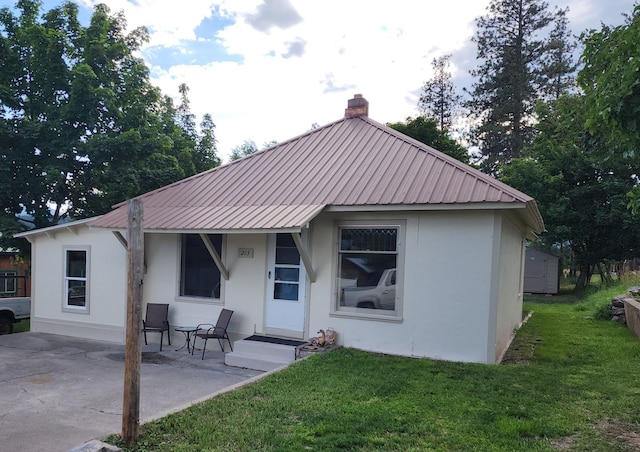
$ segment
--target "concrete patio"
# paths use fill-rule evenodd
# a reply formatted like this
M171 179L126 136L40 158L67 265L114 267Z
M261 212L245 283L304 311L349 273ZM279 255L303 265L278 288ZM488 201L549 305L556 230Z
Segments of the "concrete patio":
M28 452L51 451L65 451L89 440L121 432L124 378L124 345L32 332L0 336L0 381L3 387L0 393L0 404L3 408L0 417L0 449ZM141 423L178 411L230 388L250 382L264 374L260 371L224 366L224 355L216 345L210 343L203 361L197 351L192 357L185 348L176 351L184 342L164 345L161 353L157 341L154 345L142 346L140 417Z

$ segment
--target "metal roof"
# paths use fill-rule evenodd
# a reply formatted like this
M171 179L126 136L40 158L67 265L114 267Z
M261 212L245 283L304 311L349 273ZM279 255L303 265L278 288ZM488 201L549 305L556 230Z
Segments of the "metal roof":
M299 229L314 218L324 207L354 209L366 207L371 210L393 207L427 209L439 206L474 208L517 208L531 231L539 233L544 230L542 218L535 203L531 197L436 150L364 116L357 116L337 121L236 161L177 182L138 197L143 203L145 230L208 230L231 231L270 229ZM111 228L127 228L126 203L120 203L113 211L94 220L90 225Z

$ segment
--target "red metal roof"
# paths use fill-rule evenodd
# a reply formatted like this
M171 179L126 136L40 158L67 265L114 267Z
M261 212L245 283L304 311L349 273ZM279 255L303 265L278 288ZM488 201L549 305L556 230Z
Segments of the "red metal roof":
M325 207L346 208L368 206L371 210L392 206L430 209L436 206L519 209L530 229L538 234L544 227L538 208L531 197L436 150L364 116L358 116L337 121L231 163L188 178L138 197L143 201L145 230L240 230L301 228ZM115 205L115 210L94 220L92 226L125 228L127 224L126 204Z

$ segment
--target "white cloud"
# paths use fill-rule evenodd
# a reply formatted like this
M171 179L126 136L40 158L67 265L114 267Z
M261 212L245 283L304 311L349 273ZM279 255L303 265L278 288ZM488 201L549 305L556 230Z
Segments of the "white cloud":
M151 68L153 80L165 93L178 99L178 84L187 83L193 111L200 117L205 113L211 113L215 123L220 153L225 159L232 148L251 138L259 145L270 140L284 140L305 132L314 122L322 125L341 118L348 99L355 93L362 93L370 103L370 117L381 122L399 121L417 113L416 105L421 86L431 75L433 58L450 53L454 54L453 62L473 65L473 56L469 49L475 18L485 14L489 0L460 0L441 2L358 0L269 0L266 4L259 0L190 0L177 3L173 0L100 0L116 11L123 8L130 27L147 26L151 33L151 46L169 47L189 53L189 44L196 39L196 28L215 12L230 22L214 38L228 53L240 56L240 62L211 61L196 65L155 66ZM597 0L577 2L574 17L587 20L588 9L582 5L595 5ZM632 0L614 0L620 5L620 13L631 11ZM453 74L468 79L468 67L454 67ZM456 59L456 50L465 56ZM557 4L563 4L569 0L557 0ZM86 4L98 0L81 0Z

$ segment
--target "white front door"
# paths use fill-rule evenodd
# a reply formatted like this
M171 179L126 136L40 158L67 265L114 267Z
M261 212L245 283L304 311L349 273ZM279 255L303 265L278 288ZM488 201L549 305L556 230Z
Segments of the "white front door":
M267 277L267 289L265 313L265 329L267 334L300 338L304 338L304 333L306 306L306 272L302 261L291 234L285 233L281 234L270 234L269 239L269 247Z

